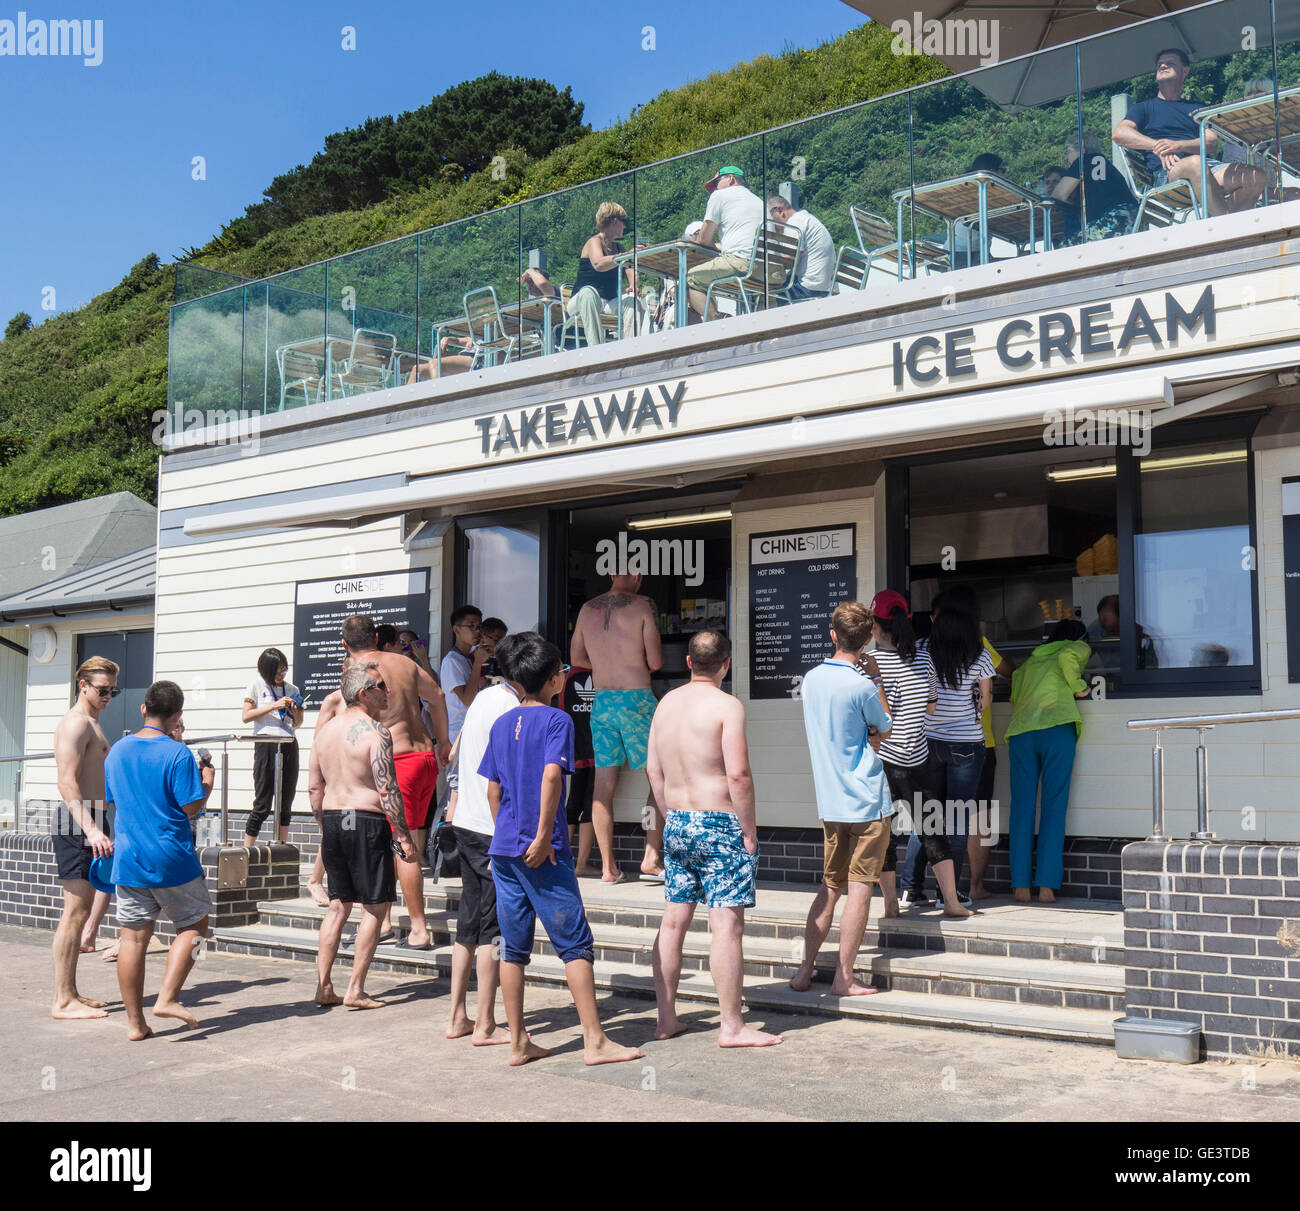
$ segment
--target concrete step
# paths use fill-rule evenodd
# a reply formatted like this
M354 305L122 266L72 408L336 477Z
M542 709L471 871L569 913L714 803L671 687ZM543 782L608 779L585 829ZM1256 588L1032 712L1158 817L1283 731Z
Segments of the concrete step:
M1113 1043L1113 1010L1059 1007L967 996L891 990L860 998L834 998L818 984L803 994L791 990L785 980L750 974L745 976L745 1002L753 1009L870 1020L883 1020L928 1026L1107 1044ZM214 930L214 946L223 951L311 961L316 955L316 935L306 928L263 924ZM386 945L377 950L371 970L436 978L450 971L451 947L443 944L428 952L399 952ZM595 966L596 985L601 990L653 998L653 978L644 963L598 960ZM716 1004L716 993L707 971L695 969L683 971L678 994L682 1000ZM563 963L551 953L535 954L528 968L529 983L557 985L564 982ZM346 947L340 949L340 962L347 966L352 951Z
M960 920L945 918L938 907L914 908L893 919L882 918L880 896L873 897L864 947L871 949L902 949L956 952L1023 959L1123 966L1123 909L1084 900L1063 900L1054 905L1020 904L1002 896L980 902L976 916ZM612 887L590 878L580 881L587 915L594 931L604 925L657 930L663 912L663 886L636 881ZM789 942L802 939L811 891L760 883L756 907L746 912L746 939L766 938ZM459 880L442 880L438 885L426 884L426 915L454 915L459 905ZM707 934L707 911L696 912L691 933ZM832 945L838 941L838 929L833 927L827 942Z

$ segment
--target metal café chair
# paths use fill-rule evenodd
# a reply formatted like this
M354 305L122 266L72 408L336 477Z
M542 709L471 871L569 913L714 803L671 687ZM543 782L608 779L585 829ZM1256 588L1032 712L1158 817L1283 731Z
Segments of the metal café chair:
M753 303L771 295L787 303L791 302L789 292L794 283L803 241L803 231L768 219L757 229L747 272L727 275L710 283L706 291L705 314L709 313L714 293L736 299L738 308L749 314L753 309Z
M908 241L899 239L890 220L863 207L852 204L848 208L860 251L868 257L864 281L877 260L893 263L896 272L900 260L910 277L915 277L919 267L942 272L950 267L947 247L926 240Z
M543 346L542 333L527 328L516 319L513 332L509 331L494 286L485 286L467 292L463 297L466 321L473 343L490 362L494 362L496 352L503 351L507 363L516 355L523 357L542 352Z
M285 410L287 397L292 393L302 391L302 406L319 402L323 381L323 371L321 359L305 350L288 346L283 346L276 349L276 357L280 380L280 394L279 411Z
M361 392L375 390L385 385L391 375L397 339L394 334L361 328L354 331L348 355L335 373L341 395L346 396L352 393L350 388L358 388Z
M1143 152L1121 147L1122 154L1118 166L1131 192L1138 200L1138 207L1131 232L1142 230L1144 221L1151 227L1166 227L1175 222L1183 222L1190 216L1203 217L1190 183L1184 180L1166 182L1160 185L1153 185L1153 174L1148 165Z
M871 267L870 257L859 249L850 245L842 245L838 252L833 276L832 293L836 294L848 291L860 291L865 289L868 275Z

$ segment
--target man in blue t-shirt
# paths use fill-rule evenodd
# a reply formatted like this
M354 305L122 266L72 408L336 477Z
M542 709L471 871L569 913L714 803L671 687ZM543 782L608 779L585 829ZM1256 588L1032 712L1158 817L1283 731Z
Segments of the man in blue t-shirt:
M833 996L863 996L877 991L856 981L854 968L868 919L872 891L885 867L894 808L882 762L868 741L868 730L887 733L892 725L880 670L873 656L861 654L872 636L872 617L866 606L856 601L841 602L832 613L830 635L835 653L805 674L801 687L805 727L811 760L818 814L824 828L824 877L807 918L803 959L789 985L798 992L809 989L817 954L829 931L838 899L847 890L846 903L841 921L838 963L830 991Z
M488 780L488 801L495 824L489 849L501 937L501 984L511 1036L510 1065L517 1066L551 1053L531 1042L523 1021L524 969L531 954L536 920L540 917L555 951L565 963L566 979L582 1024L585 1062L590 1065L643 1058L640 1050L614 1045L601 1028L594 990L594 940L585 913L572 862L564 804L564 775L573 769L573 723L564 712L548 705L563 690L566 671L558 649L533 631L514 635L511 656L512 681L524 692L519 702L494 721L478 772Z
M1156 97L1135 103L1111 134L1114 141L1125 148L1144 152L1155 185L1177 180L1186 180L1205 210L1205 200L1201 199L1201 169L1199 127L1192 114L1205 103L1183 97L1183 86L1190 69L1190 61L1183 49L1163 49L1156 57ZM1265 185L1264 174L1250 165L1211 158L1207 159L1208 213L1212 216L1249 209L1259 200ZM1206 134L1206 152L1210 157L1218 147L1218 136L1212 131Z
M213 788L214 771L209 763L201 771L186 746L171 738L181 719L184 701L180 687L171 681L156 681L148 688L141 710L143 725L139 731L116 742L105 759L106 800L116 807L112 877L117 896L116 918L121 929L118 976L132 1042L142 1040L152 1033L143 1016L145 954L158 916L164 912L176 930L153 1015L180 1020L187 1028L197 1026L197 1019L178 1002L180 991L197 955L198 939L207 936L211 902L188 822L201 813Z

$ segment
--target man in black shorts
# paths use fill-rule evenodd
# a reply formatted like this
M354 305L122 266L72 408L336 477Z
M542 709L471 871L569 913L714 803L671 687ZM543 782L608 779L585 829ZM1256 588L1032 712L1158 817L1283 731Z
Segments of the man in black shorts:
M322 1007L341 1003L356 1009L380 1008L385 1004L366 995L365 980L378 940L383 913L397 895L392 853L409 862L418 862L418 853L411 839L396 773L391 733L379 720L387 705L387 688L376 662L359 661L343 674L341 690L346 709L317 731L312 744L309 772L309 798L322 835L321 849L331 907L320 927L316 1003ZM330 975L344 925L355 902L362 903L364 914L356 935L352 973L346 995L340 998L335 992Z
M51 1017L61 1020L106 1017L106 1003L82 996L77 990L76 975L83 933L97 895L89 880L90 864L95 857L112 855L113 845L106 813L104 762L110 746L97 720L117 692L118 665L101 657L90 657L76 670L76 701L56 728L54 742L58 789L62 799L52 823L52 844L65 902L54 940L54 993Z
M595 765L591 726L591 712L594 695L590 668L572 667L566 677L565 688L560 706L574 723L574 769L571 777L566 804L567 817L575 853L575 872L580 877L592 877L595 873L590 868L590 856L594 841L593 800Z

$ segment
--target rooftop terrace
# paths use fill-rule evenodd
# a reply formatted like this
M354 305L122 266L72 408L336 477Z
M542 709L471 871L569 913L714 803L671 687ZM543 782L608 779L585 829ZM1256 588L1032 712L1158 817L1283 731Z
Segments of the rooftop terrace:
M1296 195L1300 180L1300 8L1293 0L1218 1L874 100L254 281L196 266L180 265L170 323L169 397L174 429L185 430L194 414L269 415L469 368L487 371L518 358L541 358L585 344L585 333L565 306L600 204L616 202L628 215L624 245L640 303L604 320L606 339L632 340L656 328L686 321L680 273L713 255L681 240L688 224L705 217L706 183L724 165L741 167L751 190L763 198L784 191L824 224L837 250L836 290L865 289L905 276L947 273L958 295L965 270L983 260L1053 252L1067 242L1100 241L1135 229L1176 224L1193 247L1201 211L1189 188L1153 192L1145 160L1110 139L1131 103L1154 95L1153 60L1165 48L1182 48L1193 64L1182 95L1199 103L1197 116L1213 155L1257 168L1263 207ZM766 222L759 230L748 278L715 287L724 314L787 304L789 284L805 269L788 230ZM1097 215L1086 186L1076 212L1050 193L1049 169L1067 167L1067 144L1093 141L1134 194L1130 211ZM531 299L524 272L540 264L556 295L553 301ZM971 174L972 162L981 155L996 156L1002 166Z

